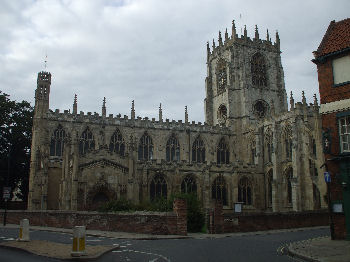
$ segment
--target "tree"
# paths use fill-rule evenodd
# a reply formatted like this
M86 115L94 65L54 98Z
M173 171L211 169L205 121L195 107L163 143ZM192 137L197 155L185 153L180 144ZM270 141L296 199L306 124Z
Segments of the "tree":
M9 186L13 189L18 185L21 192L19 197L24 201L27 201L30 164L30 152L32 131L33 115L33 108L28 101L17 102L10 100L9 96L1 91L0 92L0 192L2 193L3 186ZM10 166L10 171L8 177L8 166Z

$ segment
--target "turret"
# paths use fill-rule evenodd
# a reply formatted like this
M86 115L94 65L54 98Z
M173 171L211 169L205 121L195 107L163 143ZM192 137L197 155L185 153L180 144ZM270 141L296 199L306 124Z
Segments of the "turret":
M73 114L77 114L77 97L76 93L74 97L73 108Z
M187 106L185 106L185 123L188 123L188 113Z
M162 116L162 111L161 104L160 102L159 111L159 122L162 122L163 121Z
M49 98L51 82L51 73L42 71L38 73L37 84L37 88L35 92L35 112L34 110L35 117L43 117L48 112L49 108Z
M103 100L102 111L102 116L105 117L106 117L106 99L105 96Z
M131 119L135 119L135 109L134 100L132 100L131 115Z

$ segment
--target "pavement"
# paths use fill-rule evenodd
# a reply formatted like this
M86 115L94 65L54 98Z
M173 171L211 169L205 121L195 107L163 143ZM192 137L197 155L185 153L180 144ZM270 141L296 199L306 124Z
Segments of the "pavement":
M307 261L318 262L350 262L350 241L340 240L331 240L330 237L320 237L291 243L283 247L282 253ZM240 236L268 234L272 234L282 232L303 231L312 228L297 228L293 229L288 229L242 233L209 234L197 233L190 233L186 236L172 235L161 235L143 234L123 232L117 232L90 230L86 230L86 235L91 236L112 238L121 239L149 240L168 239L176 239L193 238L197 239L210 238L221 238L233 236ZM66 259L73 259L70 255L71 245L57 243L46 241L37 242L33 241L27 242L10 241L0 243L2 247L21 249L31 253L53 258ZM112 250L120 248L117 246L108 246L103 245L99 246L87 246L85 255L78 258L82 260L93 260ZM72 229L34 226L30 226L30 230L38 230L55 232L68 233L72 234ZM19 225L7 224L6 228L19 228ZM67 250L65 254L58 250ZM5 228L1 224L0 228ZM43 247L38 249L38 246Z

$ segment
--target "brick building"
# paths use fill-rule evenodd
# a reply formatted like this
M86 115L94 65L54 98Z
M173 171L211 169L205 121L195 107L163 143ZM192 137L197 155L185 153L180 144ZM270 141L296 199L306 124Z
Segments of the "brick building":
M323 144L323 150L325 154L325 165L331 176L330 190L331 194L331 214L334 225L334 237L338 239L350 239L350 18L338 22L332 21L329 26L317 50L313 52L315 57L312 61L317 65L320 97L321 99L320 112L322 116Z
M207 76L205 80L206 97L204 102L206 123L190 122L186 106L184 121L164 119L161 106L158 119L137 116L134 101L131 106L130 116L107 114L106 100L103 101L101 114L78 112L78 101L76 96L71 110L49 110L51 82L51 73L45 72L38 73L34 116L28 209L34 210L58 209L63 210L80 210L91 209L108 200L126 198L134 202L151 201L159 197L167 198L174 192L195 192L207 209L213 200L222 200L225 210L232 210L235 202L243 202L243 212L258 211L273 212L315 210L326 207L324 199L325 185L318 175L322 173L321 121L317 99L311 104L307 103L304 94L302 101L295 103L291 95L289 111L281 59L280 40L277 33L273 42L268 32L262 39L256 27L253 38L249 37L246 28L240 37L233 22L231 33L225 32L223 36L219 33L218 42L213 41L212 47L207 44Z

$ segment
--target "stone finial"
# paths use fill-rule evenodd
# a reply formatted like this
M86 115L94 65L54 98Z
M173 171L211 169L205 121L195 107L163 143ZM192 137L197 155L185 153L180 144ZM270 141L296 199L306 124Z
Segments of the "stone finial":
M185 106L185 123L188 123L188 113L187 106Z
M219 31L219 35L218 39L219 45L220 46L223 44L221 35L221 31Z
M102 116L105 117L106 117L106 99L105 96L103 100L102 111Z
M207 43L207 62L209 60L210 52L209 40Z
M162 109L161 104L160 102L159 111L159 122L162 122L163 121L162 116Z
M279 35L277 30L276 33L276 42L275 42L277 46L278 49L280 49L280 40Z
M215 48L215 40L213 38L213 42L212 46L213 52Z
M134 100L132 100L131 115L131 119L135 119L135 105Z
M308 104L306 102L305 93L306 92L302 91L302 101L303 105L304 105Z
M73 110L73 114L77 114L77 97L76 93L74 97Z
M314 105L313 103L314 107L318 107L318 102L316 94L314 94L313 98L314 96Z
M270 38L268 28L267 30L266 37L266 41L270 42L271 41Z
M236 37L236 31L235 20L233 20L232 23L232 39L235 39Z
M290 107L292 111L294 108L294 100L292 91L291 90L290 97Z
M228 36L227 28L226 27L225 34L225 43L227 41L229 37Z
M246 25L244 25L244 38L247 39L247 32Z
M255 40L258 40L259 38L259 34L257 25L255 25Z

